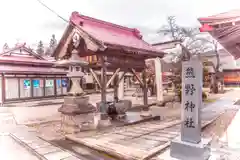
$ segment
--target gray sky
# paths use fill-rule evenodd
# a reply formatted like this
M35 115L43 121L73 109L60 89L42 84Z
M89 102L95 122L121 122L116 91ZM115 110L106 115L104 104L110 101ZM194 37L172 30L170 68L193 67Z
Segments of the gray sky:
M240 0L158 0L41 0L46 4L65 18L68 19L72 11L78 11L79 13L108 21L122 25L139 28L143 33L146 40L154 41L160 37L156 37L155 31L165 23L167 15L173 15L177 17L177 21L179 24L189 26L194 25L198 25L197 20L198 17L207 16L218 13L236 9L236 6L240 6ZM0 0L0 18L1 22L0 31L0 46L6 42L13 45L17 40L31 44L35 43L41 40L48 42L52 34L56 34L57 40L61 37L66 25L63 21L42 6L35 0Z

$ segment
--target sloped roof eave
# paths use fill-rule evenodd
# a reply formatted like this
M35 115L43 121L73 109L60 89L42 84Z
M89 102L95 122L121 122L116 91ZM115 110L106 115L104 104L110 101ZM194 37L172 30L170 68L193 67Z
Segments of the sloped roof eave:
M61 50L61 49L65 46L61 44L64 44L66 42L67 38L73 29L73 26L69 24L65 30L62 37L61 38L57 45L57 46L51 56L57 58L58 58L59 54Z
M159 57L161 58L167 53L160 51L144 50L145 49L136 48L125 46L116 45L116 44L105 43L108 48L119 49L119 50L123 50L127 52L134 52L142 54L147 56L154 57Z

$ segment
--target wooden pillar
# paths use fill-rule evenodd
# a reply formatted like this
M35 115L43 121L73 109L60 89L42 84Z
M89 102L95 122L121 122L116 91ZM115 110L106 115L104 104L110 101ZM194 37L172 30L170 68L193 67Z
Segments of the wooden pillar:
M6 96L6 89L5 80L5 76L6 75L2 74L2 106L5 102Z
M18 79L18 97L20 100L21 95L21 91L20 84L21 86L20 82L20 78L16 78Z
M46 79L48 78L44 77L43 80L43 89L44 93L43 91L43 97L46 97Z
M143 100L144 106L142 110L141 116L146 117L150 117L151 115L151 113L148 106L148 97L147 93L148 89L146 79L146 71L144 68L142 77L143 79L143 83L142 87L143 91Z
M124 97L124 77L121 79L119 79L118 91L118 95L119 99L123 99ZM124 72L120 72L119 74L119 78L120 77L124 76Z
M29 77L30 83L31 84L30 87L30 98L33 98L33 85L32 81L33 79ZM20 87L19 88L20 90Z
M117 100L115 101L119 100L118 95L118 82L119 78L118 75L114 77L114 81L112 82L114 82L113 87L114 85L114 100Z
M54 93L55 99L57 96L57 81L56 83L57 79L55 75L54 80Z
M103 56L99 57L101 58L101 63L102 67L101 72L101 87L102 85L101 90L101 102L105 104L106 102L106 68L105 61Z
M148 110L148 98L147 91L148 91L146 79L146 71L144 68L142 77L143 79L143 88L142 86L143 90L143 96L144 110Z

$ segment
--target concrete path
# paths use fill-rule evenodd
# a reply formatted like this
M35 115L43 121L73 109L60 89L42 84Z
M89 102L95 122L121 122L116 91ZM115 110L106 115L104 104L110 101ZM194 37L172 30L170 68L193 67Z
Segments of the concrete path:
M30 152L25 148L23 147L10 136L6 135L2 135L1 137L0 135L0 159L3 160L16 160L20 159L19 157L21 154L21 159L28 160L39 160L35 155Z
M30 160L40 159L49 160L83 160L80 158L75 157L77 156L72 155L66 151L53 145L52 144L41 139L37 137L36 133L32 131L27 127L23 125L17 125L14 118L13 114L10 112L9 108L0 108L0 126L1 124L0 131L0 159L3 160L19 160L19 156L21 156L21 159Z
M233 149L239 151L240 154L240 135L239 137L240 129L240 112L239 110L233 119L231 123L228 127L226 131L222 137L220 137L220 141L224 143L223 147L225 147Z

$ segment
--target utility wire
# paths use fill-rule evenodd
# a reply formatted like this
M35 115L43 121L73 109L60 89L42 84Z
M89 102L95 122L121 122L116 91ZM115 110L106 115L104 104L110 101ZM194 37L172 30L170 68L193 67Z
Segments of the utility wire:
M40 0L37 0L37 2L47 9L61 19L66 22L69 23L69 21L68 20L64 18L59 14L49 7L44 3Z

